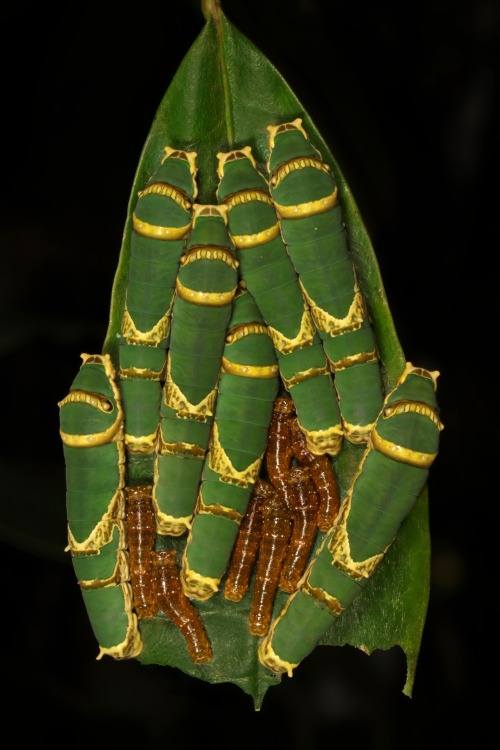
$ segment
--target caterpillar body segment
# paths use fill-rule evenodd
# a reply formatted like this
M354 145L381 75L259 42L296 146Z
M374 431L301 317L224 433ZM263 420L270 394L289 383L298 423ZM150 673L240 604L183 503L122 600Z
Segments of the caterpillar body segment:
M376 341L348 245L336 183L331 170L311 143L300 118L291 122L268 127L270 152L268 166L270 177L270 192L279 217L281 232L296 271L335 379L335 387L339 398L344 436L353 443L366 443L383 402L384 392Z
M235 298L223 353L215 415L208 452L205 460L196 509L183 555L181 579L184 590L189 597L204 600L209 598L218 590L220 581L227 569L241 521L246 512L255 484L258 479L267 442L269 426L279 386L279 370L273 344L254 299L246 289L240 288Z
M161 405L161 421L154 472L153 502L159 534L179 536L185 533L190 526L198 494L198 489L214 417L218 383L226 335L238 282L238 264L234 256L234 249L227 231L225 209L218 206L195 205L192 228L184 254L181 258L172 313L172 326Z
M332 624L334 617L339 616L350 606L374 573L398 533L401 524L408 515L427 481L429 470L438 453L439 436L443 426L439 419L435 393L438 374L408 363L395 388L388 394L372 431L359 468L343 501L335 524L325 536L315 557L309 565L296 592L292 594L259 648L259 658L263 665L276 672L287 672L290 676L294 669L313 649Z
M130 258L125 305L122 321L122 338L119 349L120 368L119 379L125 414L125 446L130 455L149 455L155 452L160 417L161 381L164 376L167 349L170 336L171 314L180 259L192 221L192 203L197 194L195 153L166 147L159 167L139 193L133 216Z
M123 410L110 356L82 354L82 364L70 388L68 395L59 402L60 414L60 430L66 467L66 504L68 524L68 545L65 550L70 552L75 573L94 634L100 647L98 659L107 654L117 659L137 656L143 648L136 615L133 610L127 550L124 489L125 479L125 460Z
M306 436L311 449L314 453L335 455L341 450L342 430L338 401L328 363L307 302L304 297L297 274L281 236L279 223L266 180L258 170L250 148L246 147L236 151L218 154L219 164L218 168L219 182L217 193L218 201L227 207L229 232L233 240L240 265L240 276L255 299L273 339L283 384L294 402L301 428Z

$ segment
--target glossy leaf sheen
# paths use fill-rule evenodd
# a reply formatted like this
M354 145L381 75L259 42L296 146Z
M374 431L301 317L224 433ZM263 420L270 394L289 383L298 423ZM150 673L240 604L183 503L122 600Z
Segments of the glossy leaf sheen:
M214 4L201 32L183 60L160 105L142 152L131 193L127 220L113 289L109 328L103 350L117 363L118 336L123 309L130 248L131 217L137 191L148 181L166 146L197 151L199 193L197 203L216 203L217 153L248 145L264 174L268 153L268 126L301 117L312 142L330 165L338 183L351 250L372 319L383 365L386 390L392 388L404 367L405 357L397 337L373 248L353 197L336 161L302 105L281 75L248 39L237 30ZM400 645L407 658L407 678L402 692L411 695L420 643L428 604L430 547L428 527L427 495L425 491L403 526L399 535L373 579L348 611L335 622L320 643L320 647L349 644L366 652ZM281 680L259 664L257 654L258 639L248 633L247 624L251 592L238 604L228 602L220 592L207 602L197 604L213 647L213 662L196 667L190 660L182 636L169 621L162 617L141 624L145 647L138 661L175 667L190 675L213 683L232 682L253 697L255 709L260 708L267 689ZM362 448L346 444L335 463L343 495L362 455ZM281 593L276 597L274 613L278 614L287 596ZM181 553L184 542L169 540Z

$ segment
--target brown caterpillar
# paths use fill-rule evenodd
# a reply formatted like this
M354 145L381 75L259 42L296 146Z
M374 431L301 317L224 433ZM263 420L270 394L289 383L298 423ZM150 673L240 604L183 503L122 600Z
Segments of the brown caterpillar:
M333 524L338 513L340 500L338 482L330 459L325 455L315 455L308 449L305 437L296 418L291 418L289 427L291 438L291 447L294 456L300 464L307 467L319 497L319 505L317 523L318 528L322 531L327 531Z
M292 518L283 494L280 490L276 490L273 496L266 498L262 504L261 509L263 519L259 552L251 608L249 616L249 630L254 635L262 636L267 632L270 624L274 599L279 584L281 569L285 558L292 529Z
M184 593L180 582L177 558L175 550L156 551L152 557L152 568L153 586L158 607L173 623L180 631L185 639L189 654L194 663L202 664L211 660L213 655L211 646L198 611Z
M271 485L263 479L259 479L256 483L246 512L241 523L232 556L224 591L225 599L236 602L240 601L248 590L253 568L258 554L263 520L261 507L266 498L274 498L274 491Z
M292 514L293 525L286 556L281 573L279 587L284 591L290 593L294 591L305 569L316 534L317 528L319 498L307 467L297 467L291 469L288 474L287 485L287 499L289 508Z
M154 617L157 611L154 592L151 583L151 558L154 548L156 533L156 523L152 503L152 485L140 485L125 487L127 533L130 576L133 596L133 606L139 620Z
M289 397L281 396L275 399L273 413L269 429L268 440L265 459L267 472L272 485L277 488L283 485L286 472L292 467L293 454L291 444L290 421L291 416L295 414L295 408L293 400Z

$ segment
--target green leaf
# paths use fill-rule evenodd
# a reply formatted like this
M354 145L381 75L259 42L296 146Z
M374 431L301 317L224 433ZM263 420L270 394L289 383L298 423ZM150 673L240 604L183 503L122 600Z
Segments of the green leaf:
M301 117L312 142L320 151L333 170L339 187L350 243L361 286L364 291L378 341L387 389L392 388L404 367L405 359L388 305L375 253L353 196L337 162L308 114L288 84L270 62L225 16L216 0L206 0L203 7L206 23L181 63L162 100L143 148L131 192L122 246L113 288L109 326L103 348L117 364L118 341L128 270L132 214L137 192L152 175L166 145L197 152L199 190L198 203L216 203L216 153L250 145L261 170L265 172L268 155L268 126ZM419 648L428 604L430 549L427 512L427 496L424 492L373 579L349 611L336 621L321 642L322 647L349 644L366 652L400 645L406 654L408 669L403 692L411 696ZM141 624L145 647L139 658L140 663L173 666L192 676L213 683L232 682L253 697L255 708L259 709L268 688L281 680L261 666L257 657L258 638L250 635L247 628L250 593L238 604L229 602L219 593L207 602L197 603L213 648L213 661L198 667L191 662L180 634L163 616ZM360 459L362 448L346 444L335 463L342 491L346 491ZM280 611L287 596L280 592L275 601L274 614ZM181 552L183 542L176 539L173 543Z

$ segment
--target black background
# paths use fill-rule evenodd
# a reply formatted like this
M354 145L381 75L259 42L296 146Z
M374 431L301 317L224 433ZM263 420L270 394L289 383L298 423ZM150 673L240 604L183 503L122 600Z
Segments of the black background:
M250 698L233 684L211 686L169 668L95 660L96 646L70 564L65 554L64 463L58 432L58 400L64 396L80 364L79 353L100 351L107 328L111 291L132 182L143 145L157 109L178 66L204 24L197 1L134 4L109 15L103 4L3 10L2 94L1 311L3 448L1 454L2 675L5 693L4 714L24 737L56 742L76 738L108 746L113 740L208 743L211 737L223 748L243 739L291 748L308 747L418 748L432 740L454 741L473 732L477 742L491 716L482 670L491 665L489 597L481 593L481 581L488 578L484 536L493 502L479 486L483 473L494 482L493 442L482 423L495 404L490 352L480 341L489 322L498 234L492 227L498 201L497 174L499 7L491 0L362 3L313 0L225 0L225 13L275 64L304 104L344 172L372 238L398 334L408 361L441 371L438 394L445 430L429 482L432 549L431 596L412 699L402 695L406 662L399 648L367 656L349 647L316 649L295 674L267 692L261 712L255 712Z

